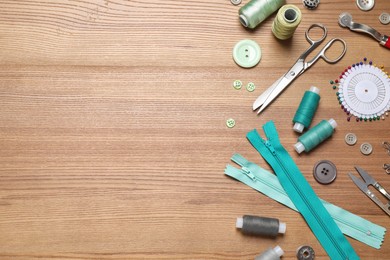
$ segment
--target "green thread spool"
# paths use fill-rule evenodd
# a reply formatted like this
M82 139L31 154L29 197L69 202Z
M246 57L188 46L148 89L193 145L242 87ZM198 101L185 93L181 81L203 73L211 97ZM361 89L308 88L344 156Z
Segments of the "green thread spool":
M301 21L302 15L300 10L297 6L293 5L289 4L291 5L285 5L279 9L279 10L273 22L272 27L272 31L276 38L280 39L281 40L285 40L291 38Z
M306 91L301 101L293 119L294 127L293 125L293 130L299 133L302 133L304 129L309 127L311 123L318 106L320 99L319 91L320 92L319 88L318 87L312 86L309 91Z
M312 150L314 148L332 135L337 125L336 120L332 119L327 120L329 121L323 120L318 124L312 128L307 132L298 138L298 142L294 145L295 150L300 154L304 151L308 152Z
M267 18L278 9L285 4L285 0L252 0L239 9L239 19L241 23L244 27L253 29L254 28Z

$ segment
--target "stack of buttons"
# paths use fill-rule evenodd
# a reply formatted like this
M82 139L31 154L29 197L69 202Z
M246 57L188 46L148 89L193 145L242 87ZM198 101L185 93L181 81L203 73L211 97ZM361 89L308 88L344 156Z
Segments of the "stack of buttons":
M313 9L317 8L318 4L319 6L320 0L302 0L304 6L309 9Z

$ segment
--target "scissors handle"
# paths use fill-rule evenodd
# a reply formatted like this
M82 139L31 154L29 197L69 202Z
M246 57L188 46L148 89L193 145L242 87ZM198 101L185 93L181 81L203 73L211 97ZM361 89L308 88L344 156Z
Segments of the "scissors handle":
M346 42L342 39L338 38L333 38L323 47L315 57L306 63L306 67L308 68L320 58L324 59L327 63L333 64L338 62L345 55L347 48ZM343 46L342 52L340 54L337 58L333 59L328 58L326 54L326 51L336 42L341 42L341 43Z
M326 38L327 34L327 29L324 25L315 23L317 24L312 24L305 32L305 36L307 40L313 47L314 48L316 47ZM310 36L310 31L314 28L319 28L321 29L323 33L320 39L314 39L311 37Z

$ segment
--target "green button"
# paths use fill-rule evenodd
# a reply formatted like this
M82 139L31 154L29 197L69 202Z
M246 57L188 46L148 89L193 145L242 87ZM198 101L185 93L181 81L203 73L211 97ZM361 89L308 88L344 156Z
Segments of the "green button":
M239 41L234 47L233 50L233 58L236 63L240 66L244 68L249 68L253 67L258 64L261 58L261 51L260 47L255 41L247 39Z
M227 127L231 128L235 126L235 120L231 118L227 119L226 123Z
M249 92L253 92L254 91L256 87L254 83L250 82L249 82L246 87L246 88Z
M239 80L235 80L233 83L233 87L238 90L241 89L242 86L242 82Z

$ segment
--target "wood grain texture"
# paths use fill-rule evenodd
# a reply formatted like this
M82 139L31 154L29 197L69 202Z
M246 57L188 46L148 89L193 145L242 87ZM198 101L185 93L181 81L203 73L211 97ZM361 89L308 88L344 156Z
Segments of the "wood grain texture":
M302 9L303 19L292 40L284 42L276 41L271 32L272 16L253 31L246 30L239 24L237 15L238 7L225 0L163 0L95 0L45 0L1 0L0 14L0 259L251 259L269 247L279 244L285 251L284 259L296 259L295 252L300 245L309 244L314 248L318 259L327 259L326 254L300 215L224 175L223 171L232 154L237 152L270 169L245 139L245 133L254 128L259 128L269 120L274 120L282 140L309 182L320 197L385 227L390 228L389 218L356 188L347 175L356 163L371 173L385 188L390 189L390 177L381 169L382 163L390 163L390 158L381 146L382 141L390 141L390 117L383 121L367 123L347 122L346 116L340 108L328 80L335 79L345 67L366 57L388 68L390 52L370 38L339 27L336 21L340 12L348 11L358 20L389 34L389 27L379 23L378 16L383 11L390 12L390 1L378 0L372 12L361 12L351 0L322 0L318 9L311 11L304 8L300 0L288 1ZM348 51L343 60L333 66L320 61L298 79L259 117L250 109L255 98L285 72L293 62L308 46L303 33L314 22L328 26L328 38L341 37L348 43ZM303 94L312 84L321 87L321 102L313 123L334 117L339 125L332 138L310 153L297 156L292 147L298 136L291 131L291 120ZM235 218L244 214L278 217L287 224L287 233L275 239L260 238L244 236L234 228ZM260 44L263 52L261 63L253 69L241 69L232 61L231 54L234 43L245 38L254 39ZM312 176L313 165L322 158L335 162L339 172L336 182L327 186L319 185ZM379 251L352 239L348 239L362 259L389 259L390 244L388 236ZM232 89L231 84L236 79L255 83L258 88L253 92ZM361 155L358 146L363 142L371 142L375 151L368 157ZM353 131L359 138L358 145L350 147L344 143L344 135ZM236 126L229 130L224 123L230 117L236 119Z

